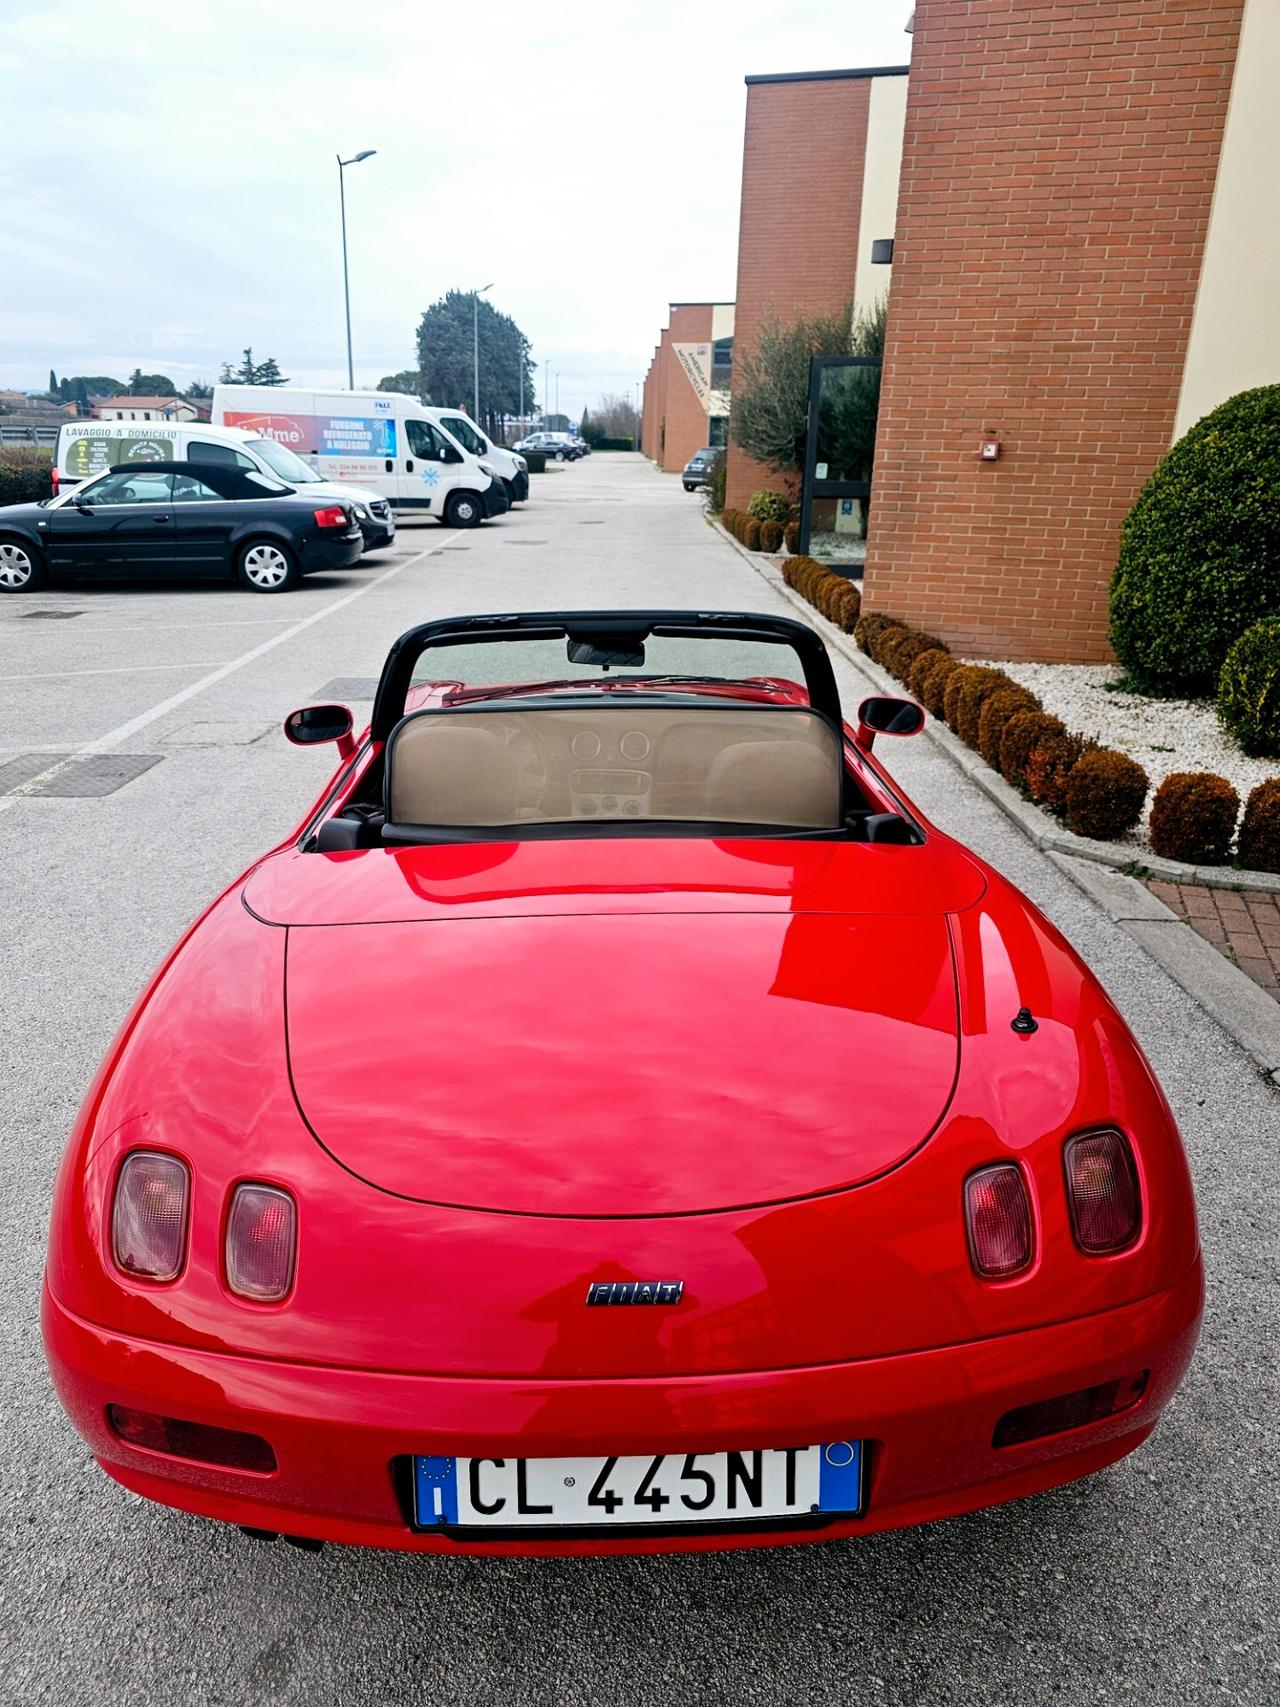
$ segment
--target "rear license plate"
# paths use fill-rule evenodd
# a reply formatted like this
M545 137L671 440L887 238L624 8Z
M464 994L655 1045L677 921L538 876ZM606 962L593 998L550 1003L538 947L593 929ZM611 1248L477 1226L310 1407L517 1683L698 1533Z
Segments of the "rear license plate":
M620 1527L690 1523L733 1523L824 1514L858 1515L863 1505L863 1443L844 1440L822 1446L690 1454L513 1459L416 1456L413 1461L415 1518L418 1527Z

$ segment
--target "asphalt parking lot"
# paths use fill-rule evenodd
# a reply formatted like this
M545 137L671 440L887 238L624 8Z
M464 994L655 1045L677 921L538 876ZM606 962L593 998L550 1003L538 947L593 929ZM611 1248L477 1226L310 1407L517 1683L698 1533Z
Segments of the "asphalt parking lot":
M330 769L331 755L288 747L278 729L286 711L317 698L366 696L389 642L413 621L463 610L657 604L789 610L701 520L701 503L637 458L599 456L536 480L530 505L477 532L406 527L392 551L275 599L228 590L70 588L0 599L0 842L5 870L0 1005L5 1095L0 1106L0 1307L5 1330L0 1699L7 1702L341 1703L476 1702L1266 1703L1280 1698L1276 1540L1280 1517L1276 1460L1280 1098L1196 1006L925 742L902 743L896 771L927 813L1016 880L1082 950L1122 1008L1154 1063L1183 1129L1198 1190L1210 1288L1202 1344L1188 1380L1152 1441L1093 1481L972 1517L847 1544L681 1558L595 1561L444 1561L332 1548L313 1556L143 1503L105 1479L63 1419L45 1372L37 1322L49 1189L65 1135L104 1048L152 967L206 901L299 818Z

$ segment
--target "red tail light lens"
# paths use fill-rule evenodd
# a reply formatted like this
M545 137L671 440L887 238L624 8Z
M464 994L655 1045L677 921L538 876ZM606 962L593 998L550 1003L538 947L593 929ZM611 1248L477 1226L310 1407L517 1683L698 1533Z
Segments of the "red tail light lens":
M54 497L58 496L60 483L60 476L59 471L55 462L51 469L51 480L52 494Z
M296 1244L296 1209L292 1197L282 1189L258 1184L242 1184L235 1191L228 1220L226 1236L226 1270L229 1289L245 1298L261 1302L274 1302L283 1298L292 1286Z
M1087 1254L1102 1254L1123 1249L1137 1237L1141 1218L1141 1203L1135 1166L1129 1144L1119 1131L1105 1131L1079 1136L1068 1141L1065 1150L1066 1185L1074 1238L1080 1249Z
M126 1157L118 1177L112 1213L112 1245L115 1262L125 1272L160 1281L172 1280L180 1272L185 1254L191 1177L185 1164L173 1155L137 1151Z
M108 1422L119 1438L133 1446L190 1460L261 1473L272 1473L278 1466L273 1450L267 1440L253 1434L185 1421L113 1404L107 1407Z
M349 524L347 512L340 506L332 506L327 508L314 510L314 517L316 524L319 528L346 528Z
M1021 1173L1016 1165L1007 1163L990 1166L971 1175L964 1184L965 1210L971 1262L976 1273L986 1278L1003 1279L1018 1273L1030 1263L1032 1252L1032 1226L1030 1206Z

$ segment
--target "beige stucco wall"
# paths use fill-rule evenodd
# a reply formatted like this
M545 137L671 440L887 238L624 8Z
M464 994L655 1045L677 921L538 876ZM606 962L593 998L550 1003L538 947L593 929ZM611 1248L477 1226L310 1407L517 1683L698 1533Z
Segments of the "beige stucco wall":
M1280 380L1280 216L1277 212L1277 175L1280 170L1280 95L1276 86L1280 64L1280 0L1247 0L1175 426L1175 439L1213 407L1239 391Z
M866 312L887 295L892 267L870 263L872 241L895 235L899 178L902 158L908 79L905 75L877 76L871 81L854 290L854 314Z

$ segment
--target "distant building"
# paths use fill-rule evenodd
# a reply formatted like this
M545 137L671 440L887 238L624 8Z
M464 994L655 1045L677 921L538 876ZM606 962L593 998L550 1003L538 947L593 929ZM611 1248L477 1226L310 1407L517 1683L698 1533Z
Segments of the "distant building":
M188 399L180 397L154 397L125 395L97 400L93 406L94 417L101 420L124 421L189 421L201 418L197 405Z
M730 382L736 306L731 302L676 303L669 304L669 323L661 335L644 382L641 449L667 472L678 472L699 448L727 442Z

